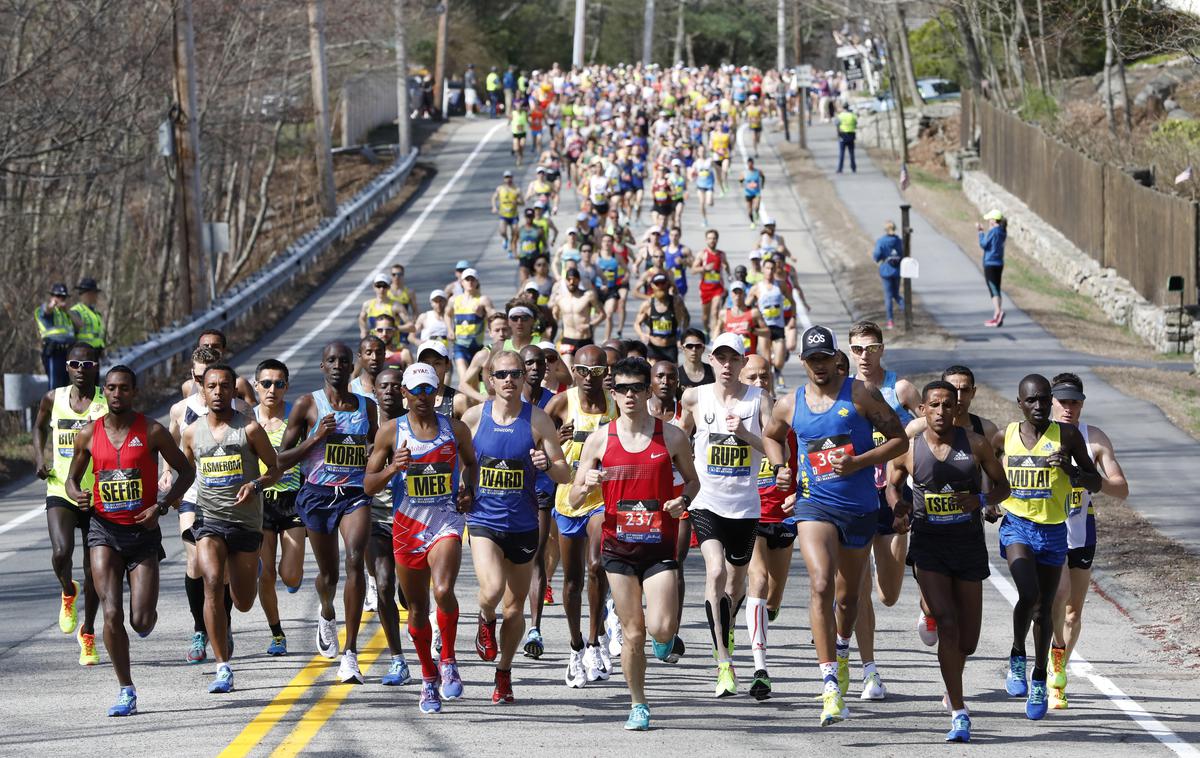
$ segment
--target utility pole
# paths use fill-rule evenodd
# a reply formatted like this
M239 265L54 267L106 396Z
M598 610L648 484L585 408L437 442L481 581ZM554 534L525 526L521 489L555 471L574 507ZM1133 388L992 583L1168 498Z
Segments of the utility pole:
M574 34L573 38L572 67L581 68L584 63L585 30L586 12L586 0L575 0Z
M797 88L798 106L798 116L797 121L798 141L800 149L807 149L807 111L809 107L808 99L808 84L798 84ZM794 65L798 67L803 64L803 39L801 29L801 17L800 10L801 0L793 0L793 25Z
M408 69L406 45L406 0L394 0L396 23L396 34L395 38L397 71L398 143L399 149L397 158L402 161L411 150L411 136L409 92L408 85Z
M173 121L177 187L176 198L177 237L181 250L179 258L180 278L183 288L181 302L188 314L215 298L214 266L205 260L201 230L203 221L202 189L198 167L200 162L199 121L194 36L191 0L181 0L174 14L175 28L174 56L176 111ZM207 301L202 293L208 291Z
M910 223L910 216L911 204L901 204L902 258L912 258L911 243L911 237L912 231ZM913 311L912 300L912 281L910 277L903 277L902 290L904 317L904 326L906 334L912 330L912 315ZM892 90L895 91L895 85Z
M331 119L325 61L324 40L324 18L322 0L308 0L309 35L311 66L311 84L314 115L316 162L318 181L318 199L323 217L333 217L336 213L336 187L333 168L331 136Z
M776 69L781 75L786 67L786 4L787 0L777 0L777 46Z
M643 66L649 66L653 61L653 38L655 14L655 4L654 0L645 0L642 54L642 62Z
M443 0L436 8L438 15L438 26L435 58L434 85L434 109L439 115L444 113L443 93L444 83L446 50L448 34L448 0Z

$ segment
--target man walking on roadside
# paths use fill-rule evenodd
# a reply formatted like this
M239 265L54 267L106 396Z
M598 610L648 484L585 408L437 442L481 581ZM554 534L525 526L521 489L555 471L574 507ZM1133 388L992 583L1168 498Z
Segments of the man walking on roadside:
M836 126L839 144L839 152L837 173L842 174L845 155L849 152L850 165L852 173L857 173L855 154L855 144L857 124L857 117L847 105L838 105L838 112L836 118Z

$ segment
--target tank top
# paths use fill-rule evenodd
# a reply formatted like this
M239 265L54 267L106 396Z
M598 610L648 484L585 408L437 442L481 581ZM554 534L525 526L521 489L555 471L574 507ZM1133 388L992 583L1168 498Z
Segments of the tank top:
M654 562L675 559L678 520L663 511L663 506L673 498L672 462L663 438L663 422L656 419L650 443L643 451L631 452L624 448L614 423L608 424L607 442L600 462L607 475L600 488L605 506L602 543L603 554L639 562Z
M650 336L673 341L677 338L678 326L674 305L674 296L668 295L666 299L666 309L661 311L656 308L659 302L658 298L652 297L649 302L649 313L646 321L649 325Z
M681 388L689 388L711 384L715 382L715 375L710 364L706 363L702 364L703 370L703 375L700 381L694 381L686 372L682 363L678 367L678 377Z
M535 480L535 488L539 493L548 494L553 498L557 485L549 476L546 472L538 471ZM555 393L543 387L539 387L540 397L536 400L532 402L539 408L544 410L549 401L555 396Z
M750 195L756 195L760 192L762 173L757 169L752 170L748 170L744 173L743 184L745 194Z
M376 299L368 302L366 309L368 329L374 329L378 317L383 315L394 316L394 303L391 299L381 302Z
M208 409L203 400L202 395L197 392L187 398L180 424L180 433L208 413ZM183 502L195 504L196 500L199 481L197 476L183 496Z
M681 246L673 248L669 246L663 248L664 252L664 259L665 267L674 279L676 288L681 294L685 294L687 290L686 270L683 263L683 251Z
M370 425L367 408L367 398L357 394L358 408L353 411L334 411L323 389L311 393L316 405L316 414L318 421L330 412L335 414L336 428L310 450L303 463L306 484L330 487L362 487L367 458L367 448ZM314 429L309 429L309 435L313 435Z
M1095 512L1092 494L1082 487L1072 487L1068 504L1067 526L1068 534L1068 548L1072 549L1096 545L1096 538ZM1089 427L1085 422L1077 426L1090 453Z
M390 483L396 537L402 534L413 534L419 539L425 526L456 512L460 473L457 447L450 419L437 415L438 430L434 439L426 440L414 436L408 415L396 419L395 450L406 445L412 455L409 467L395 475Z
M235 411L227 425L227 430L222 440L216 441L207 419L195 426L192 439L198 488L196 505L198 513L203 517L234 523L252 530L261 530L263 513L261 495L256 491L247 502L235 506L239 489L258 474L260 462L252 448L246 433L247 417Z
M746 350L747 355L753 354L756 350L758 338L753 326L753 309L748 307L743 312L739 313L732 308L727 308L725 312L725 332L740 335Z
M442 397L437 403L434 408L435 413L442 416L450 418L454 417L454 399L457 391L447 386L441 387Z
M966 429L955 426L953 439L946 460L939 460L930 448L923 433L916 436L913 445L913 467L912 478L913 530L933 532L942 535L982 532L981 508L969 513L963 513L957 501L957 492L978 495L981 491L981 470L971 448Z
M90 449L94 476L93 503L96 516L116 524L132 527L137 516L146 510L157 505L157 490L158 468L157 456L151 454L148 437L149 425L146 417L138 412L120 449L114 447L108 436L105 423L109 416L103 416L95 422Z
M572 387L566 391L568 406L568 418L574 426L573 438L563 446L565 458L572 468L572 478L577 470L583 446L590 434L601 426L616 417L617 413L614 401L610 394L605 390L606 408L604 413L599 414L583 413L580 403L580 391L578 387ZM580 517L588 514L603 502L602 490L596 490L589 494L581 507L577 508L572 507L569 502L570 485L558 485L556 489L555 502L556 510L564 516L573 517Z
M65 484L74 452L74 442L79 430L107 413L107 403L99 387L95 389L92 401L82 413L76 413L70 405L71 386L55 388L52 410L49 422L52 451L50 475L46 481L47 496L68 499L65 489ZM84 491L93 489L94 479L90 463L79 482L80 489Z
M713 270L705 270L702 274L702 284L712 286L718 286L722 284L723 280L722 276L721 263L722 255L717 251L713 251L706 248L703 252L704 260L704 265L713 267Z
M541 250L542 231L537 225L530 227L521 226L518 231L518 253L520 257L531 257L537 254Z
M762 391L756 387L748 387L743 398L727 409L715 395L715 386L705 386L697 389L697 401L694 415L696 426L693 443L694 461L701 488L690 508L707 510L721 517L739 519L757 519L760 512L756 475L761 465L762 453L728 430L725 417L730 413L738 415L746 429L753 434L762 435L760 410Z
M455 295L452 300L451 305L454 311L455 337L456 344L465 347L480 346L483 342L484 322L478 311L480 306L480 298L463 293Z
M614 256L610 258L602 257L596 260L597 274L595 282L597 287L609 290L614 290L622 284L625 277L625 272L618 258Z
M846 378L836 400L828 410L817 414L808 408L805 387L798 388L795 395L792 427L796 434L798 447L805 449L799 459L799 497L824 505L861 513L879 510L879 503L874 484L873 469L859 470L847 476L840 476L833 471L829 457L836 449L853 456L873 449L872 428L869 422L859 414L852 400L853 379Z
M908 424L914 417L901 403L896 392L897 375L894 371L886 370L882 384L879 388L880 393L888 404L898 415L901 425L906 428ZM883 489L886 485L886 465L877 465L875 469L875 483L877 489ZM886 442L886 437L879 430L873 430L872 434L874 446L878 447Z
M420 341L423 342L435 339L445 340L448 336L448 331L443 317L438 315L436 311L431 309L425 313L425 318L422 325L422 330L420 334Z
M758 292L758 305L764 321L770 327L777 327L781 328L785 326L785 317L783 311L784 301L783 292L778 285L764 281L756 285Z
M774 469L768 457L764 455L761 462L757 479L757 484L760 501L760 523L779 523L789 516L782 509L782 504L790 492L782 492L777 489ZM788 467L793 471L797 471L797 442L794 430L789 428L787 432L788 455L787 462Z
M277 483L265 489L270 492L283 492L298 491L303 481L303 475L300 464L296 465L284 472ZM285 402L283 420L283 424L273 431L265 432L272 446L278 455L280 451L291 410L291 404ZM254 407L255 420L262 426L264 422L261 405ZM260 460L259 465L259 474L266 474L266 465Z
M373 393L367 391L363 384L362 377L361 375L352 379L348 387L351 393L365 397L373 398Z
M1011 488L1011 496L1002 503L1004 510L1039 524L1052 525L1066 522L1071 487L1069 478L1065 472L1048 464L1045 458L1061 446L1061 429L1058 422L1052 422L1031 448L1026 448L1020 439L1019 428L1020 422L1013 422L1006 428L1004 444L1005 469Z
M538 529L537 502L534 488L537 470L533 465L529 451L535 447L530 419L533 405L524 401L517 419L508 425L500 425L492 418L493 400L484 403L479 425L473 439L475 451L479 462L479 478L472 509L467 518L468 525L477 525L503 532L526 532Z

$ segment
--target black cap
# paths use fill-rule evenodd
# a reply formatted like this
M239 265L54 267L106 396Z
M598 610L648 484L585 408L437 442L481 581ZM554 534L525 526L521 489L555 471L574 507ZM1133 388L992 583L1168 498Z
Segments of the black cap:
M1060 382L1052 387L1052 397L1059 400L1064 400L1085 401L1085 396L1081 389L1072 383L1066 382Z
M81 279L79 283L75 288L77 292L82 293L93 291L99 292L100 290L95 279L86 276L85 278Z
M50 293L52 296L65 297L69 297L70 295L69 291L65 283L56 283L51 286Z
M802 349L801 354L802 360L818 354L835 355L838 350L835 336L831 330L823 326L815 325L804 331L801 340Z

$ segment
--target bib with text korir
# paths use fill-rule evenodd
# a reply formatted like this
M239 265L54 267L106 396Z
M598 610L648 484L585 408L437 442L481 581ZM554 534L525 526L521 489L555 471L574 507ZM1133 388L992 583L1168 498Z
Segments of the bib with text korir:
M330 474L345 475L361 472L366 466L367 435L336 433L326 440L324 456L325 468Z
M616 530L617 538L620 542L641 543L660 543L662 539L662 515L661 505L658 500L648 499L639 500L622 500L618 502Z

